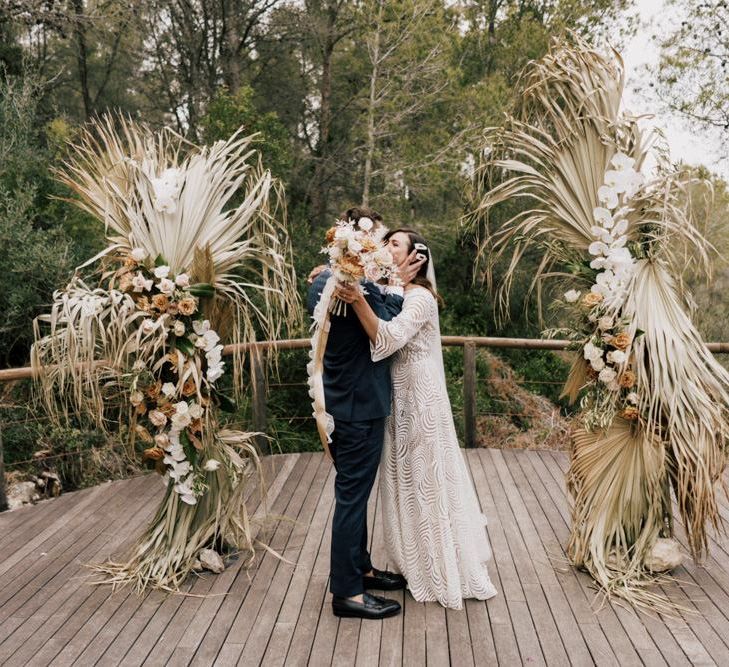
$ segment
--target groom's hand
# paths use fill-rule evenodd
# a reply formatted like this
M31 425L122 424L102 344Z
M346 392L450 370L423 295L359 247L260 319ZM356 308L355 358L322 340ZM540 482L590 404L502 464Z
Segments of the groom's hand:
M327 265L322 264L317 266L313 268L307 278L307 283L311 284L321 272L328 268Z
M411 283L426 260L425 258L419 259L417 257L417 251L413 250L398 267L398 272L403 284L406 285Z

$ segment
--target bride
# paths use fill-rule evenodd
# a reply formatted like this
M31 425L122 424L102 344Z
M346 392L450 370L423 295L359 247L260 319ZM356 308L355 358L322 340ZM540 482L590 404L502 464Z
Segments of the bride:
M425 240L412 229L402 228L390 232L384 237L395 261L400 264L414 249L425 260L416 277L406 287L401 314L388 322L378 319L357 286L338 288L337 296L351 305L371 341L371 355L374 362L392 355L392 411L386 422L384 446L380 468L380 482L385 536L388 553L407 580L410 592L417 601L437 601L445 607L460 609L464 598L487 599L497 594L485 566L491 554L480 506L458 443L446 387L440 339L437 295L432 260Z

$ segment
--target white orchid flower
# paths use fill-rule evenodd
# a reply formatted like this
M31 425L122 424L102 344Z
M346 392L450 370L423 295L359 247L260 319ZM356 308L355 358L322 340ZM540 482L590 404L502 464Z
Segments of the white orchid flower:
M612 188L606 185L602 185L598 190L598 198L601 202L605 204L607 208L611 209L615 208L618 204L618 199L617 192Z
M607 208L601 207L597 207L593 209L593 217L596 222L609 230L613 225L614 223L612 214Z
M155 277L159 279L167 278L170 272L170 267L166 265L155 267L154 272Z
M618 170L628 170L632 169L635 163L635 160L624 153L619 151L615 153L611 160L611 164Z
M567 303L574 303L580 298L581 292L573 289L568 291L564 294L564 298Z

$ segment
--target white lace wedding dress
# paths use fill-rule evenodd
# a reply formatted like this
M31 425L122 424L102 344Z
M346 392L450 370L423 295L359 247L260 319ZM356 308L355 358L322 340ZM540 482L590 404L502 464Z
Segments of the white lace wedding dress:
M410 592L417 601L437 601L444 606L460 610L464 598L488 599L497 593L490 580L485 563L492 557L483 515L458 442L445 382L437 304L432 294L422 287L413 287L405 292L402 313L389 322L379 321L376 343L371 346L372 358L376 361L392 355L392 411L387 420L380 472L381 500L387 549L396 566L407 580Z

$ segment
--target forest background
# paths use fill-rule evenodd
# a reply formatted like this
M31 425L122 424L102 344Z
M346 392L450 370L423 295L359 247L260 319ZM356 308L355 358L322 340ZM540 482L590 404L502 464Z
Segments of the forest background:
M319 262L324 232L340 211L353 204L368 204L383 214L388 226L413 225L428 238L436 261L438 285L446 304L440 316L443 335L539 336L542 326L527 295L537 257L527 255L513 294L511 319L498 323L477 262L474 232L460 223L468 209L472 175L484 148L483 129L499 123L512 102L512 87L526 63L545 54L551 41L571 31L597 46L618 48L641 27L631 0L359 0L1 0L0 5L0 283L0 367L26 366L33 335L33 318L48 309L53 291L66 283L77 266L103 248L103 227L63 199L70 194L52 177L81 126L103 112L119 112L157 128L167 125L199 145L228 137L241 126L259 134L263 163L282 184L301 296L305 297L307 272ZM670 111L697 128L713 127L724 141L729 137L729 12L724 1L667 0L676 17L676 31L659 39L660 57L651 81L657 112ZM35 412L27 383L0 386L0 424L8 469L24 473L39 466L59 468L67 489L134 470L101 435L78 423L55 429ZM483 445L534 428L528 407L554 405L557 416L569 413L558 397L567 362L554 353L533 351L480 352L479 378L501 381L500 392L487 382L479 384L478 412L508 414L508 433L495 422L480 422ZM692 194L693 214L718 251L711 281L683 272L696 302L700 329L708 340L725 340L727 268L729 198L724 180L698 165L693 167L711 186ZM318 449L304 382L305 353L283 353L269 389L269 432L274 447L286 451ZM462 409L462 351L443 350L455 415ZM492 225L519 210L517 201L498 211ZM543 444L556 428L554 418L534 437ZM249 423L250 405L242 404L232 420ZM514 380L542 395L537 398L508 384ZM304 329L289 332L290 338L308 335Z

